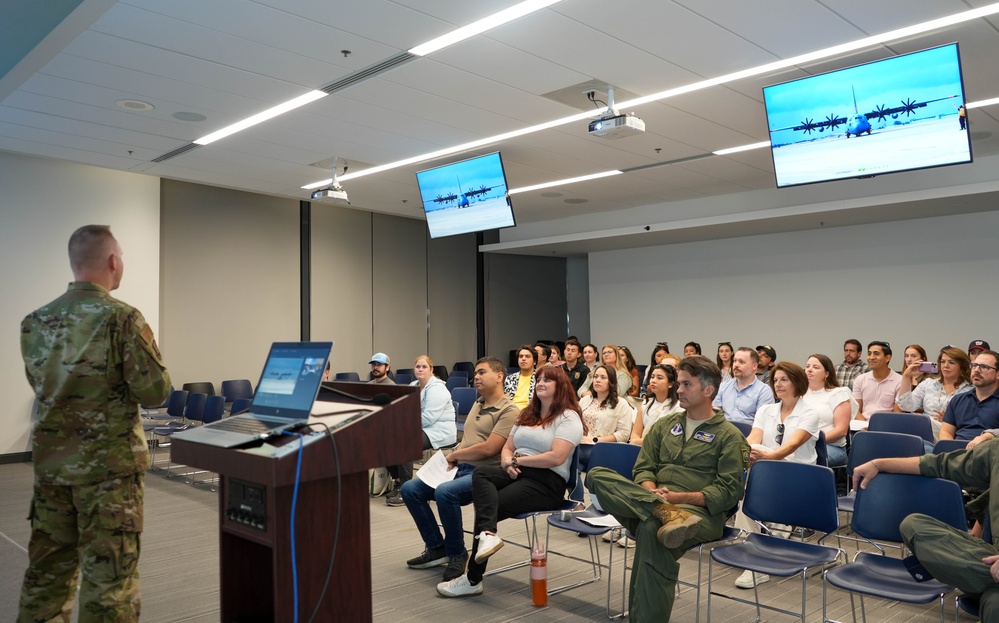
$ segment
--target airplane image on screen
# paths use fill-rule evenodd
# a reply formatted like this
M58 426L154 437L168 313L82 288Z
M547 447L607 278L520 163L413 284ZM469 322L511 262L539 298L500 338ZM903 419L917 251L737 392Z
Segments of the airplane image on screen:
M827 115L825 120L817 121L807 117L798 125L772 129L771 133L786 130L800 131L810 135L812 131L823 133L827 127L832 133L839 126L844 126L846 139L852 136L859 136L864 133L870 135L872 131L871 120L886 121L888 117L897 120L900 114L904 114L906 118L915 113L916 109L922 108L931 103L961 97L957 95L951 95L946 97L923 101L914 101L909 98L902 100L899 106L891 107L880 105L870 112L861 114L857 108L855 90L851 87L853 95L854 113L848 117L841 117L834 114Z
M458 189L458 195L453 192L446 195L442 195L438 194L436 198L432 200L434 203L443 204L449 204L457 202L457 208L463 208L468 207L470 200L487 193L495 187L489 187L482 185L477 189L470 188L465 192L461 192L460 188L461 186L460 179L456 178Z

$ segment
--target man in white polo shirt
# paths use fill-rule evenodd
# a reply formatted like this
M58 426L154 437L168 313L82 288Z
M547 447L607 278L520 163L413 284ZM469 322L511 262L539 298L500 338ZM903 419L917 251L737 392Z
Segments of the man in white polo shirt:
M868 344L867 353L867 361L870 371L861 375L854 381L853 394L859 405L857 419L867 420L871 414L883 411L893 411L895 403L895 396L902 379L901 375L890 368L892 352L889 342L873 341Z

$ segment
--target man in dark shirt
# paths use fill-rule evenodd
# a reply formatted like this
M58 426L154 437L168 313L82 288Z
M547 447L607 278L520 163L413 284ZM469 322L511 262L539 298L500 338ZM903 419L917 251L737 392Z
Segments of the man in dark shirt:
M577 392L585 381L589 373L589 369L581 358L581 346L578 340L570 339L565 342L564 352L565 362L562 366L574 388Z

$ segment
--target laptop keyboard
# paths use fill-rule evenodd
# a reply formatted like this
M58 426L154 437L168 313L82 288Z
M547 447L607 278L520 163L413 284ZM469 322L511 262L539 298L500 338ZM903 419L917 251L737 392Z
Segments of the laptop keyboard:
M256 418L232 418L221 420L212 424L211 427L217 430L249 434L263 433L274 428L274 424L265 422L257 419Z

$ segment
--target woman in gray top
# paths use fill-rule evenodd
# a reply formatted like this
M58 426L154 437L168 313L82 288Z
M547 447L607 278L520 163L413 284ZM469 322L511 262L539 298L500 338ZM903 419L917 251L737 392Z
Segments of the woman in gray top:
M498 521L523 513L555 509L563 499L575 449L584 434L584 427L573 387L564 371L558 367L542 367L537 373L534 396L527 408L522 411L501 452L500 466L478 466L473 473L472 491L475 514L475 537L466 575L437 585L438 593L446 597L457 597L481 594L486 560L503 546L503 542L496 534Z

